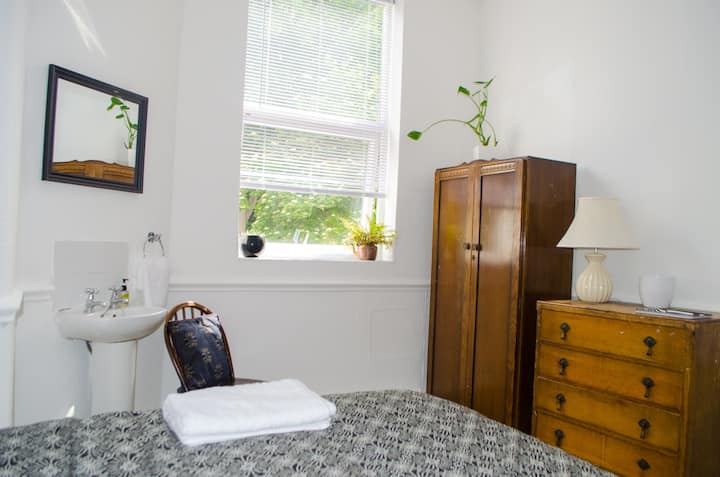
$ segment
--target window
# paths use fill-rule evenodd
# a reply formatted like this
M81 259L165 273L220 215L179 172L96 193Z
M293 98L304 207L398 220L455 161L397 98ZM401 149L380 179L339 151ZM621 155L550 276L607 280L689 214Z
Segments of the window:
M273 248L285 256L311 253L309 249L321 250L320 255L349 254L347 247L341 246L345 233L344 220L359 220L370 212L376 200L380 212L387 194L386 174L388 166L388 89L392 2L377 0L249 0L248 40L245 78L243 139L240 161L241 177L239 233L262 234L267 242L265 256Z

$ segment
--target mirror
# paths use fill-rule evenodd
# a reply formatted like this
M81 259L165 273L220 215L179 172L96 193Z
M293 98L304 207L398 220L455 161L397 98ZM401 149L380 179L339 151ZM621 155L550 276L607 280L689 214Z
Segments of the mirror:
M42 179L81 185L142 193L143 184L144 156L148 98L55 65L50 65L49 69Z

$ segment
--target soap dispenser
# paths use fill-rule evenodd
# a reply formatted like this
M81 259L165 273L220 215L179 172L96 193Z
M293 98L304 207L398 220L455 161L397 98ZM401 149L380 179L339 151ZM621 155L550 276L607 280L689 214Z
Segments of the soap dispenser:
M125 307L129 305L129 299L128 280L127 278L123 278L121 287L120 296L119 296L122 300L126 300L119 306Z

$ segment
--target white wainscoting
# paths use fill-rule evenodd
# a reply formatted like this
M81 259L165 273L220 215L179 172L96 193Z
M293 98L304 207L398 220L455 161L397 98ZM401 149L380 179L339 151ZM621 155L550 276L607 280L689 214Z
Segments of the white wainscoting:
M51 288L24 290L23 306L17 320L15 366L15 425L22 425L44 420L61 418L71 413L81 416L89 415L88 351L84 342L66 339L61 336L54 321L52 296L55 291Z
M194 300L204 304L220 314L230 344L237 376L269 380L290 377L298 378L320 393L349 392L359 390L398 388L424 390L425 384L429 286L425 283L339 283L269 284L171 284L167 306L186 300ZM17 321L15 372L15 425L65 417L70 410L77 416L89 415L90 385L88 375L88 352L84 342L63 339L54 323L52 305L52 288L25 291L22 309ZM177 389L178 381L167 355L161 329L138 343L136 409L158 408L166 395Z
M300 379L319 393L350 392L360 390L397 388L421 390L425 389L428 302L429 290L427 283L339 283L269 284L171 284L167 306L186 300L196 300L219 313L230 343L236 375L269 380L291 377ZM140 343L138 362L138 392L136 404L139 408L157 407L165 396L178 386L178 381L168 359L160 336L152 336ZM161 376L154 375L141 363L162 359Z
M14 420L14 369L15 347L15 321L22 302L22 292L13 289L7 296L0 296L0 428L13 426Z

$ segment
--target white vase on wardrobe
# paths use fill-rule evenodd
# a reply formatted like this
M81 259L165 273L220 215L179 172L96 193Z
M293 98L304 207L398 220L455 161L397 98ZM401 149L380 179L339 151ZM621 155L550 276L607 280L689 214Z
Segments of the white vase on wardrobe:
M482 159L483 146L480 144L476 144L473 148L473 160L478 160Z

